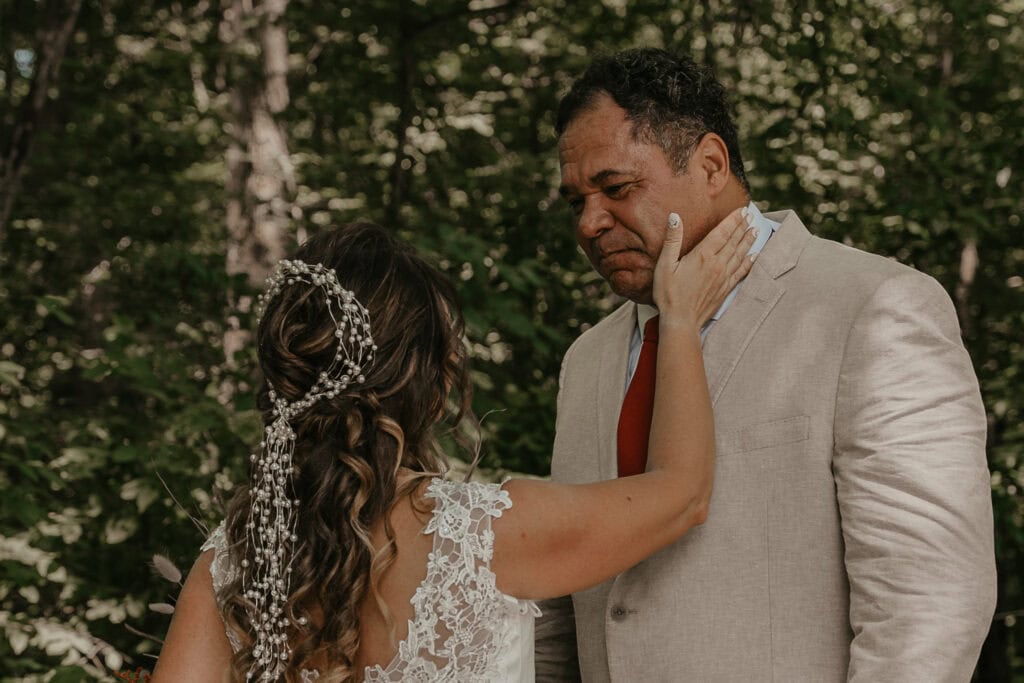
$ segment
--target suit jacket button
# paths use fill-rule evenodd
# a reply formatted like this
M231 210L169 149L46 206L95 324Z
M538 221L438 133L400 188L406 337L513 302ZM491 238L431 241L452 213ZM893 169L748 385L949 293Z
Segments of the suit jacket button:
M611 611L611 615L612 619L616 621L620 621L624 620L627 614L627 610L621 606L615 606Z

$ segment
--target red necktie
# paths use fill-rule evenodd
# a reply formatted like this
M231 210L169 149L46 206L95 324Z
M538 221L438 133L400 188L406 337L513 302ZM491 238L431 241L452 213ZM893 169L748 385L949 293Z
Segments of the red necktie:
M643 339L637 365L624 399L619 418L617 438L618 470L619 478L643 473L646 468L649 437L652 418L657 351L659 316L654 316L645 325Z

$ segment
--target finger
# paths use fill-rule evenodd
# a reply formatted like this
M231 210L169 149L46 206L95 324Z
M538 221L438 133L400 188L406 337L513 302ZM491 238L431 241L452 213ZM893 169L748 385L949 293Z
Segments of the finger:
M755 255L742 258L740 267L735 271L732 274L729 279L728 290L730 292L742 281L748 276L753 265L754 261Z
M678 261L681 255L684 230L680 216L674 212L669 214L662 248L656 268L672 268Z
M727 243L722 248L727 250L730 246L734 249L739 248L740 245L750 233L752 227L745 206L730 213L728 219L732 225L731 231Z
M738 231L741 234L745 222L740 209L736 209L728 214L716 227L712 229L704 239L700 242L700 248L707 254L716 254L728 245L729 241Z
M668 227L673 229L677 229L682 227L682 223L681 218L678 214L674 212L670 212L668 216Z
M732 274L742 270L748 273L750 263L748 258L748 254L755 241L755 233L751 230L743 230L737 241L732 246L732 250L728 254L728 258L725 270L731 276ZM723 250L723 255L728 250Z
M747 257L747 253L754 242L753 233L747 230L742 230L739 234L738 239L730 239L728 246L710 258L717 262L719 275L714 281L715 296L719 300L723 299L732 289L749 271L751 263Z
M738 225L734 227L727 242L720 251L719 254L729 259L738 252L747 250L752 242L752 237L754 234L748 225L745 217L740 216Z
M729 265L728 270L728 276L723 279L723 283L721 295L726 296L748 275L753 265L757 255L738 254Z
M755 238L754 233L746 227L745 221L740 216L742 223L737 227L732 227L727 240L716 253L710 257L720 262L725 273L731 272L738 264L739 260L751 247ZM724 221L722 226L724 230L729 227ZM732 223L731 214L727 222Z

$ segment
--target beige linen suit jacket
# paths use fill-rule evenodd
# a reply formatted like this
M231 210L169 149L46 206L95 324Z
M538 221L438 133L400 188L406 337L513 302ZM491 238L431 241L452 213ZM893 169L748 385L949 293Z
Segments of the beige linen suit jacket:
M561 601L548 602L537 628L537 680L572 680L577 653L583 681L660 681L969 681L994 610L996 589L990 488L985 451L986 423L978 386L949 297L936 281L899 263L812 236L791 210L767 215L780 224L722 318L713 325L703 349L716 424L716 476L708 520L681 540L610 581ZM616 477L615 429L625 389L629 343L635 322L635 304L627 303L576 340L565 356L561 374L552 475L557 482L589 482Z

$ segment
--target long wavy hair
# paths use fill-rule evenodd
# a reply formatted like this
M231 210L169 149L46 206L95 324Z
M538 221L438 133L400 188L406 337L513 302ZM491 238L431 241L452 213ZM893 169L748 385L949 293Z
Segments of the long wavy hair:
M321 669L321 682L362 680L355 663L359 647L360 607L367 597L374 599L388 626L394 623L378 590L379 581L396 556L394 533L387 514L395 502L412 491L423 477L442 475L448 467L438 442L444 428L453 431L469 416L470 384L463 341L464 325L452 283L379 225L354 223L317 234L298 249L294 258L334 269L342 286L352 291L369 312L372 337L378 347L372 364L364 370L365 379L332 399L322 399L291 423L296 435L294 489L299 501L289 595L285 610L292 653L284 679L298 682L301 668ZM336 351L335 327L320 287L287 284L267 305L258 328L258 358L265 380L257 399L267 425L274 420L268 395L269 385L289 403L302 397ZM229 630L242 646L232 659L232 678L243 680L254 664L250 601L244 596L240 575L220 596L221 611ZM228 505L226 526L231 558L236 567L255 562L246 540L246 526L250 516L250 487L241 486ZM371 528L383 519L387 544L376 550L371 543ZM400 467L420 475L398 486Z

